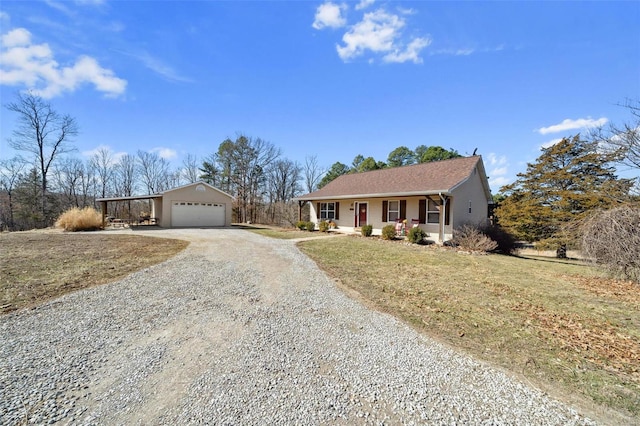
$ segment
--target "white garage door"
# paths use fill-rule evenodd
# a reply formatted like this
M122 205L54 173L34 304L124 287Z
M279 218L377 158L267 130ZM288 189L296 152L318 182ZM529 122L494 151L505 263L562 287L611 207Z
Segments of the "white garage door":
M225 226L225 205L216 203L181 202L173 202L171 212L171 227L204 227Z

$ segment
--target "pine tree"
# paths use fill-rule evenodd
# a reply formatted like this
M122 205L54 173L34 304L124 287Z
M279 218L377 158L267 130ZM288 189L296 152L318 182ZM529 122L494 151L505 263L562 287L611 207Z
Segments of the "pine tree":
M500 224L518 239L541 242L549 246L560 247L571 242L574 236L569 225L578 221L597 208L608 209L628 200L632 181L628 179L618 179L611 164L614 159L611 155L600 151L596 143L581 140L579 135L572 138L566 138L551 147L542 149L542 155L533 163L528 164L526 173L517 174L518 178L514 183L500 189L506 196L494 213Z

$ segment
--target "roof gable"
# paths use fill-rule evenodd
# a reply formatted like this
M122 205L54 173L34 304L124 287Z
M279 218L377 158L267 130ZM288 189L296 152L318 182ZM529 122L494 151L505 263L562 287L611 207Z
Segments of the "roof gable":
M371 171L367 172L342 175L337 178L319 190L296 198L302 200L308 200L333 198L337 199L349 197L403 195L401 196L435 194L440 192L447 193L454 189L472 176L474 171L478 169L489 199L490 193L482 162L481 156L472 156L453 159Z
M159 194L163 195L168 193L171 192L181 190L190 187L196 187L200 185L204 186L205 187L218 192L230 198L234 198L233 196L203 181L196 181L198 182L191 183L174 188L169 189L161 192Z

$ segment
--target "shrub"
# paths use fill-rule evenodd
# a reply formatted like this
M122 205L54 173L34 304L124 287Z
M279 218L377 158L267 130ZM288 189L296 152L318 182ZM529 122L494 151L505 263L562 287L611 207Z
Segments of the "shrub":
M396 235L395 225L388 224L390 225L387 225L382 228L381 235L384 240L391 240L395 239Z
M77 231L90 231L97 230L102 228L102 215L96 210L94 208L88 207L81 209L75 207L66 211L60 215L55 224L55 227L62 228L66 231L76 232Z
M329 224L328 222L323 220L318 225L319 231L322 232L328 232L329 228Z
M307 222L306 223L306 230L310 232L313 232L315 229L315 223L311 221Z
M307 223L308 222L302 221L298 221L295 226L300 230L303 231L306 229Z
M516 241L515 237L508 232L503 228L496 224L487 224L479 226L479 230L492 240L497 243L496 251L505 254L513 254L517 252Z
M587 218L581 226L583 254L592 261L601 266L614 276L640 282L640 207L623 206L605 211L598 211Z
M361 227L361 232L362 236L366 237L370 237L372 235L373 227L372 225L365 225Z
M407 237L409 241L415 244L419 244L422 243L427 234L422 228L418 227L412 227L409 231L409 232Z
M490 252L496 249L498 245L495 241L491 240L488 236L481 232L477 226L469 225L463 225L453 231L453 243L463 250L470 251Z

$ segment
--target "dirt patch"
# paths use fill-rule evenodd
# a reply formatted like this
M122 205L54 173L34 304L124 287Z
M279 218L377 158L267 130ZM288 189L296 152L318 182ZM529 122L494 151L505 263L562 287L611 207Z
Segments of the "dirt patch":
M5 233L0 234L0 278L0 313L5 313L22 308L32 306L73 291L118 280L138 270L164 261L186 248L189 243L185 241L133 235L114 235L85 233L76 234L45 230L46 231Z

